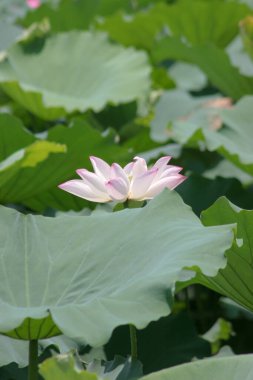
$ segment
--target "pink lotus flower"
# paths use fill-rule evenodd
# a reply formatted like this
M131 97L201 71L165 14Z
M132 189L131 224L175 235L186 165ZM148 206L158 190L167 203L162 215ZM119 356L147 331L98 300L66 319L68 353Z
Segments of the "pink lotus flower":
M29 8L35 9L39 7L40 7L41 3L41 1L39 0L26 0L26 3Z
M70 193L90 201L103 203L111 201L123 202L129 199L140 201L150 199L157 195L165 188L173 189L187 178L179 173L183 168L177 166L167 165L171 157L167 156L161 158L154 164L152 168L148 169L146 162L143 158L137 157L123 168L119 164L114 163L110 166L103 160L92 155L90 158L94 171L94 173L84 169L78 169L77 173L82 179L70 180L58 186L60 188Z

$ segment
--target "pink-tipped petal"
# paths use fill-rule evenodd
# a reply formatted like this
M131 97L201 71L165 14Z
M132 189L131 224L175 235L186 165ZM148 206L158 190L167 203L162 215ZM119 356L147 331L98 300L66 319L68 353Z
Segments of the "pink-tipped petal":
M168 163L172 157L170 156L166 156L162 157L156 161L156 162L153 166L153 168L164 168Z
M116 163L113 163L111 166L111 178L121 178L126 184L129 188L129 180L127 175L120 165Z
M147 165L145 160L144 159L137 156L137 157L134 158L134 164L132 170L133 179L134 178L136 178L142 175L147 172Z
M91 190L89 186L85 184L82 180L72 180L61 184L57 187L79 197L93 202L97 202L102 203L110 201L110 199L108 195L106 193L104 197L99 196L101 195Z
M85 184L86 184L92 189L100 193L105 194L106 194L105 180L100 177L96 174L88 171L89 170L83 169L80 169L76 170L77 174L82 178Z
M107 191L112 200L124 202L127 198L128 196L128 188L125 183L121 178L116 178L118 179L113 179L109 180L106 184Z
M182 170L182 167L174 166L169 166L165 167L164 171L161 173L160 178L162 178L177 174Z
M179 173L183 168L167 164L171 158L170 156L161 157L149 171L146 162L143 158L137 157L123 168L119 164L114 163L110 166L103 160L97 157L91 156L90 159L94 169L94 173L84 169L78 169L77 172L82 179L69 181L59 185L60 188L75 195L90 201L104 203L112 200L120 202L124 202L127 199L140 200L151 199L162 191L166 187L173 190L176 187L187 178Z
M39 7L40 7L41 3L41 1L39 0L26 0L26 2L27 6L33 9L35 9Z
M183 175L179 174L178 174L174 176L171 176L169 179L166 187L170 189L171 190L175 189L178 186L187 179L187 177Z
M186 179L186 177L180 174L177 174L172 176L160 179L160 180L152 184L146 193L144 198L141 199L150 199L154 197L162 192L164 188L168 188L171 190L173 190L175 188Z
M134 165L134 162L131 162L127 164L124 168L124 172L128 175L130 176L132 174L132 170Z
M130 199L134 199L138 200L140 198L142 199L144 195L148 190L152 183L159 169L158 168L154 168L143 174L143 175L133 179L130 190Z
M103 160L99 158L94 156L90 156L90 160L91 162L95 173L99 176L106 180L108 180L110 177L110 166Z

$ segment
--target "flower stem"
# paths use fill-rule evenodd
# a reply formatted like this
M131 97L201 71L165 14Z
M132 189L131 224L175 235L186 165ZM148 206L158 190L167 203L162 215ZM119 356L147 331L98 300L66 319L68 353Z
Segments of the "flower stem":
M30 340L29 343L29 359L28 376L28 380L38 380L38 340Z
M137 338L136 329L134 325L130 324L129 325L130 336L131 350L131 356L132 360L137 360ZM129 207L129 201L128 199L123 203L124 209Z
M129 325L130 333L131 351L131 356L132 360L137 360L138 357L137 352L137 338L136 329L134 325L130 324Z

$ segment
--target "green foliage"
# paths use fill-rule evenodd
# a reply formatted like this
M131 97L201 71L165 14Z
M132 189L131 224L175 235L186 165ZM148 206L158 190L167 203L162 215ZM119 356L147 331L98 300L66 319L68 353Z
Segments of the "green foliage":
M160 319L159 321L151 322L146 329L137 331L138 345L138 357L144 365L143 369L145 374L180 364L186 362L191 361L193 357L202 358L211 355L210 344L198 335L193 322L187 312L183 311ZM110 341L105 347L105 352L108 358L113 358L116 353L127 356L130 350L130 344L126 344L129 340L128 327L124 326L115 330ZM154 352L159 351L160 355L154 358Z
M212 84L214 86L225 94L235 99L238 99L245 95L253 93L253 77L249 78L240 74L237 68L232 65L225 51L214 45L210 44L205 44L189 47L178 38L174 37L166 37L157 42L152 51L152 55L155 62L160 62L167 59L174 60L180 60L195 64L205 73Z
M238 29L238 22L247 14L248 10L247 6L234 3L225 4L216 0L210 2L196 1L192 2L182 1L172 5L158 3L146 10L136 13L135 16L128 18L121 13L114 14L99 25L99 28L108 32L113 39L128 46L132 45L150 50L158 34L162 32L164 26L167 26L173 36L186 39L190 44L195 45L212 42L218 46L223 47L227 45L233 38L236 34Z
M56 352L73 353L46 361L40 367L45 380L84 378L120 380L135 380L142 377L142 363L145 374L215 354L252 352L252 269L251 256L252 214L253 204L252 110L253 104L252 1L244 0L43 0L37 9L30 9L25 0L0 0L0 203L10 208L0 207L0 331L10 336L0 336L0 378L6 380L27 379L27 368L17 368L27 366L28 339L43 338L39 343L41 361ZM126 211L123 204L97 205L62 191L57 185L76 177L75 171L80 168L92 169L89 156L101 157L110 164L116 162L124 166L136 156L144 157L150 166L163 155L173 155L172 164L182 167L187 180L173 192L161 194L157 199L146 202L130 202ZM171 379L238 379L251 378L252 356L235 356L231 358L216 358L182 365L149 375ZM130 352L128 322L137 326L139 363L126 358ZM111 362L98 360L99 352L105 353ZM95 349L86 345L98 346L110 340L104 348ZM219 303L220 294L230 297ZM193 208L193 213L182 201L180 197ZM208 207L202 214L203 226L197 216ZM63 331L68 337L56 336Z

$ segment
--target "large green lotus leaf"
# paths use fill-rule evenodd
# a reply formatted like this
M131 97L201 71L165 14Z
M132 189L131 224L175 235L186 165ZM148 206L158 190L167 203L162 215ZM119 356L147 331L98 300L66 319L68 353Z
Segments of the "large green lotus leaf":
M169 314L175 282L182 276L182 267L199 268L208 276L214 276L220 267L224 267L226 262L224 252L232 245L233 235L232 226L203 227L189 207L184 204L178 194L167 190L143 208L125 210L113 213L106 213L89 216L61 216L54 218L30 215L25 216L12 209L0 207L0 254L1 260L0 275L1 279L0 288L0 332L21 339L30 339L45 338L62 333L73 338L81 338L93 346L100 346L106 342L116 326L132 323L138 328L143 328L151 321ZM189 278L195 273L191 270L187 272Z
M249 11L248 7L244 5L233 3L225 3L215 0L211 2L196 1L192 2L186 2L182 1L170 6L159 3L145 11L139 12L130 18L121 13L117 13L105 19L98 27L103 30L107 31L113 39L128 46L132 45L147 49L151 49L154 42L158 34L166 24L169 28L170 32L174 36L186 39L189 43L194 45L209 42L213 42L219 46L224 47L231 41L238 31L238 23Z
M24 203L28 206L37 211L42 211L47 207L51 207L65 210L72 209L78 210L84 207L85 201L76 197L69 195L57 188L57 185L73 177L77 168L90 166L89 155L98 155L109 161L113 156L114 160L122 163L126 163L130 159L128 149L119 147L110 137L104 137L96 130L90 126L87 122L77 119L68 127L58 125L50 130L46 140L39 140L33 144L35 140L34 136L24 129L23 125L16 119L10 116L0 116L0 157L5 160L4 163L10 163L10 159L16 163L15 167L7 167L3 173L0 163L0 197L1 203ZM24 152L30 153L30 163L31 161L31 153L36 154L42 153L38 149L43 146L57 148L62 153L52 154L46 159L37 162L36 166L32 165L20 166L21 160L24 160Z
M12 46L8 51L7 58L0 63L0 84L7 94L30 111L44 119L53 119L74 111L85 111L89 109L100 111L109 102L116 104L127 102L145 97L148 93L150 68L147 61L147 57L144 52L138 52L131 48L127 49L110 43L105 34L86 32L73 31L68 33L57 34L46 39L40 47L34 42L25 44L20 43Z
M161 371L150 374L142 378L144 380L202 380L223 380L227 379L234 380L251 379L253 376L253 355L239 355L237 356L216 358L214 359L207 359L191 363L178 366Z
M220 224L237 223L237 238L240 239L237 244L235 242L226 254L228 262L225 268L220 270L216 277L210 278L201 274L198 274L196 280L200 283L222 294L227 296L236 302L253 312L253 286L252 279L253 273L252 258L253 252L252 248L253 244L252 232L253 224L253 211L240 209L232 204L224 197L219 199L216 203L207 210L202 213L202 219L204 224L208 226Z
M240 99L242 96L253 93L253 78L244 76L240 74L238 69L232 65L227 54L220 48L211 44L203 44L190 47L183 43L179 38L173 37L168 37L162 39L156 44L152 50L153 59L158 63L164 60L170 59L189 62L198 66L207 76L211 83L223 93L235 99Z

